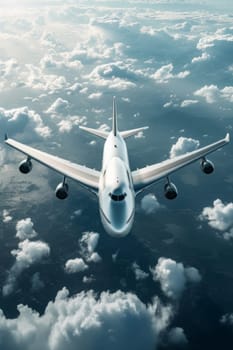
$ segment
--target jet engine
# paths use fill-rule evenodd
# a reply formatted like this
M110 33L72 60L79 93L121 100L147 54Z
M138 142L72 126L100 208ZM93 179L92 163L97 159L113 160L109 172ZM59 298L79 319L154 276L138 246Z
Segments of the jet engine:
M69 187L67 183L63 182L61 184L60 182L56 188L55 193L57 198L63 200L67 198L68 197L68 193Z
M167 199L171 200L176 198L178 194L178 191L176 187L172 182L169 182L165 184L164 189L164 194Z
M211 174L214 170L214 165L211 161L204 159L202 159L200 164L201 168L202 171L206 174Z
M28 159L30 158L26 159L21 162L20 161L19 167L19 171L24 174L28 174L32 169L32 163L30 159Z

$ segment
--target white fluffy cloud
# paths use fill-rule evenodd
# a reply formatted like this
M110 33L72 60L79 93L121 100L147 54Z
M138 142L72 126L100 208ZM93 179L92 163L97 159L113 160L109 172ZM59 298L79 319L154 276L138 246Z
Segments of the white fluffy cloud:
M203 97L206 101L207 103L212 104L222 100L228 101L229 103L233 103L233 86L226 86L222 89L219 89L217 85L212 85L206 85L199 89L194 92L194 95L197 96Z
M19 220L16 225L16 237L20 239L21 240L29 239L33 238L37 236L37 232L33 229L34 225L30 217L25 219Z
M125 350L131 349L138 350L144 349L151 350L157 348L159 334L168 326L172 311L170 307L165 307L161 305L158 299L154 299L153 304L147 305L143 304L135 294L118 291L112 294L108 292L102 292L98 298L92 291L79 293L70 298L67 288L63 288L57 295L54 302L50 301L45 310L44 314L40 315L27 306L19 305L18 310L19 314L17 318L7 319L1 311L0 316L0 323L1 345L5 350L11 349L24 350L30 350L33 342L33 349L56 350L72 350L78 348L85 350L91 349L95 350L99 349L101 343L101 348L116 350L120 349Z
M197 49L202 50L203 50L209 47L213 47L216 43L217 42L223 41L228 42L232 42L233 40L233 35L229 33L226 33L226 28L220 28L214 33L206 34L201 37L197 45Z
M202 220L206 220L211 227L220 231L232 230L233 226L233 204L232 202L225 204L220 199L216 199L213 203L213 207L205 207L202 211L200 218Z
M17 279L25 269L29 268L32 265L41 262L44 258L48 257L50 253L50 249L48 245L44 242L40 241L30 241L27 239L19 243L18 249L11 251L12 256L14 256L16 260L10 270L5 284L2 290L3 295L6 296L12 293L14 289Z
M171 79L177 78L178 79L183 79L187 77L190 73L190 72L186 70L178 73L177 74L173 74L173 71L174 67L172 63L163 66L156 71L151 77L153 79L159 82L160 83L166 83Z
M209 58L210 60L210 55L205 52L204 51L201 55L201 56L194 57L192 60L192 63L207 61Z
M13 219L8 210L4 209L2 213L3 219L3 223L7 223L11 221L13 220L11 219Z
M147 214L152 214L154 213L162 207L158 201L155 195L151 193L149 193L142 198L141 203L141 209Z
M0 128L14 134L21 132L32 134L32 132L44 138L51 136L51 131L49 127L44 125L44 123L40 115L33 110L31 110L27 107L17 108L8 110L0 107Z
M193 267L187 267L186 269L182 263L178 263L172 259L168 259L161 257L163 258L159 258L157 265L153 268L151 268L152 275L154 280L160 282L163 292L170 298L175 299L179 299L186 286L187 282L197 283L200 282L201 278L200 274L197 269Z
M67 114L67 110L69 106L69 102L66 100L59 97L60 98L57 98L47 110L46 113L51 114L53 116L61 115L66 114Z
M88 269L88 265L86 264L85 263L82 258L77 258L75 259L71 259L66 262L65 267L65 271L70 274L72 273L76 273L86 271L84 270Z
M62 119L58 124L58 128L60 133L68 133L75 127L81 125L86 125L86 119L88 119L84 116L70 116L65 119Z
M181 137L180 136L176 143L171 147L170 154L170 158L173 158L192 151L198 148L200 144L199 141L191 138Z
M143 280L147 278L148 276L149 278L149 273L144 272L135 261L132 265L132 268L135 275L136 280Z
M95 250L98 244L99 238L99 234L94 232L84 232L80 240L79 239L80 249L80 253L87 262L92 262L96 263L101 261L102 260L100 256Z

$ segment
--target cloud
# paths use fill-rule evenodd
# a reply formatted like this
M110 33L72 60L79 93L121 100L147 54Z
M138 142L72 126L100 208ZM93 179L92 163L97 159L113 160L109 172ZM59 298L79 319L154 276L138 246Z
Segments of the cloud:
M37 232L33 229L34 225L30 217L25 219L19 220L16 225L16 237L20 239L21 240L29 239L33 238L37 236Z
M197 140L190 138L183 137L179 137L179 138L176 143L171 147L170 154L170 158L173 158L181 155L192 151L198 148L200 144L201 143Z
M10 223L8 222L12 221L13 217L11 216L9 211L5 209L4 209L2 213L3 221L3 223Z
M94 232L84 232L82 235L81 239L79 241L80 249L80 253L87 262L92 262L96 263L101 261L102 260L100 256L95 250L98 244L99 238L99 234Z
M231 326L233 325L233 313L229 313L225 314L221 317L220 322L220 323Z
M65 267L65 271L70 274L75 273L82 272L88 269L88 265L86 265L82 258L78 258L74 259L71 259L66 262Z
M25 269L27 269L34 264L41 262L43 259L48 257L50 253L50 249L48 245L44 242L40 241L30 241L27 239L19 243L18 249L11 251L12 256L14 256L16 260L10 270L5 284L2 289L3 296L7 296L13 292L17 279Z
M211 104L217 101L219 94L219 90L217 86L215 85L205 85L205 86L198 90L194 92L195 97L196 96L200 96L206 99L206 102Z
M182 101L180 106L181 108L185 108L191 105L197 104L199 102L196 100L185 100L183 101Z
M1 130L5 130L12 134L15 134L20 132L25 134L29 134L31 136L35 136L35 134L43 138L48 138L51 134L51 129L47 126L45 126L42 119L39 114L25 106L26 107L22 107L8 110L0 107L0 126ZM31 135L33 131L34 135Z
M148 276L149 278L149 273L144 272L135 261L132 265L132 268L135 275L136 280L143 280L147 278Z
M167 336L167 340L169 344L179 346L185 345L189 342L188 341L183 329L179 327L175 327L170 330Z
M159 210L162 207L158 201L155 195L151 193L149 193L142 198L141 203L141 208L148 216L148 214L152 214Z
M41 279L40 274L41 273L38 272L34 273L31 279L31 288L32 292L37 292L45 287L45 285L43 281Z
M45 74L43 70L40 67L34 66L31 64L26 64L25 69L20 75L21 83L25 85L25 86L34 90L39 90L50 93L51 94L57 93L62 90L67 89L68 85L67 81L64 75L52 74Z
M195 96L199 96L204 98L205 99L207 103L212 104L217 102L220 100L224 101L224 100L230 103L233 103L233 86L226 86L222 89L219 89L217 85L212 85L214 84L210 85L206 85L198 90L197 89L194 93Z
M203 52L201 56L194 57L192 60L192 63L194 63L206 61L210 59L210 55L205 52Z
M204 221L208 222L209 226L219 231L225 231L233 228L233 204L232 202L225 204L220 199L216 199L213 203L213 207L207 207L203 208L202 212L199 218Z
M226 28L223 28L219 29L214 33L203 35L199 40L197 45L197 49L202 50L206 49L207 48L215 46L216 42L223 41L228 42L232 42L233 40L233 35L230 33L226 33Z
M166 83L171 79L177 78L178 79L183 79L187 77L190 73L188 70L184 71L177 74L172 74L174 67L172 63L169 64L165 65L160 68L152 75L151 74L151 78L159 82L160 83Z
M154 281L159 281L161 285L162 290L166 296L175 300L180 298L188 282L195 283L200 282L201 278L200 274L196 268L192 267L185 268L183 263L178 263L172 259L168 259L161 257L163 258L159 258L157 265L153 268L151 268L151 271Z
M126 62L121 61L110 63L100 65L94 68L90 74L87 77L95 86L104 87L108 86L108 88L113 89L120 91L128 90L128 89L136 87L136 83L143 75L142 71L137 71L132 67L132 63L130 60Z
M85 350L91 349L95 350L99 349L100 343L102 348L115 350L119 349L150 350L157 348L160 333L165 330L169 323L172 313L171 308L163 306L156 297L151 304L145 305L135 294L118 291L114 293L102 292L98 298L92 291L84 292L69 297L68 289L64 288L58 292L54 301L50 301L42 315L25 305L18 305L18 310L19 314L17 318L7 319L1 310L0 317L1 346L5 349L29 350L33 341L33 349L56 350L72 350L78 348Z
M88 96L89 99L93 100L97 100L101 98L102 97L102 93L100 92L95 92L97 93L93 93Z
M87 122L85 121L87 120L86 116L68 116L67 118L62 120L57 124L59 132L62 133L68 133L76 126L82 125L86 125Z
M60 98L57 98L47 110L46 113L51 114L53 116L62 115L67 113L67 110L69 106L69 102L68 101L63 99L59 97Z

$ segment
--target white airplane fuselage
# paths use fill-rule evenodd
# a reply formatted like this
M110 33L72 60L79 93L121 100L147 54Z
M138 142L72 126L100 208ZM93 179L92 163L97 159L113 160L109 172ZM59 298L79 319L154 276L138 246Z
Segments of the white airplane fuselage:
M132 227L134 218L135 208L135 196L129 162L127 148L124 140L118 131L115 136L113 131L109 133L109 134L105 142L103 153L102 169L100 178L98 195L99 199L99 205L101 220L106 231L111 235L115 237L122 237L128 234Z

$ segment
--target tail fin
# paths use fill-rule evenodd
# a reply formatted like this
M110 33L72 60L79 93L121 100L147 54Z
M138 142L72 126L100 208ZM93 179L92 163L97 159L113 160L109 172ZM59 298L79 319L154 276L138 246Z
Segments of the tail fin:
M113 97L113 110L112 125L112 129L114 136L116 136L118 131L117 120L117 114L116 99L117 98Z

